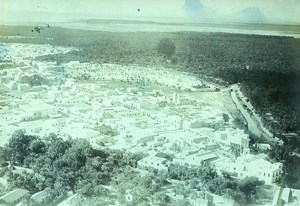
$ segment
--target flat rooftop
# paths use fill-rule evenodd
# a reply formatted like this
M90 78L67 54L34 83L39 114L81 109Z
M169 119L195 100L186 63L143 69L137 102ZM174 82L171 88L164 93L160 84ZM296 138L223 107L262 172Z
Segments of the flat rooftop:
M25 195L29 193L29 191L24 189L16 189L0 197L0 201L1 200L7 203L12 203L17 200L24 196Z

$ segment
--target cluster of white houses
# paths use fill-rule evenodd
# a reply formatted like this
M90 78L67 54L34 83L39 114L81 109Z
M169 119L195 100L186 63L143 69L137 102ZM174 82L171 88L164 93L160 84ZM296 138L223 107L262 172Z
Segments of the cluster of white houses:
M35 86L19 82L22 76L30 76L37 74L53 82L57 79L56 74L49 69L56 67L55 63L35 62L31 56L36 56L51 52L55 53L68 51L61 48L56 49L45 46L45 51L34 46L28 50L19 45L12 45L6 55L18 55L14 60L15 67L0 71L0 77L1 85L6 87L13 101L7 106L0 109L0 139L7 139L16 129L25 129L28 134L43 136L52 132L66 138L87 138L94 147L107 147L127 150L133 152L144 152L150 154L138 162L139 168L150 169L167 170L170 164L176 164L194 167L200 166L202 162L209 162L215 165L218 171L227 171L239 178L254 176L270 184L277 180L282 174L282 163L271 163L263 157L255 156L250 154L248 134L241 130L233 127L230 121L225 122L222 109L207 104L203 104L193 96L196 92L218 91L212 86L196 90L204 83L184 73L162 69L146 68L140 69L136 66L102 65L74 62L63 65L65 74L69 77L59 84ZM236 158L230 151L234 147L240 148L239 153ZM172 161L156 154L163 153L172 156ZM151 89L151 85L160 85L159 89L155 88ZM103 127L108 131L103 133ZM85 77L84 82L81 77ZM145 89L145 85L150 85Z

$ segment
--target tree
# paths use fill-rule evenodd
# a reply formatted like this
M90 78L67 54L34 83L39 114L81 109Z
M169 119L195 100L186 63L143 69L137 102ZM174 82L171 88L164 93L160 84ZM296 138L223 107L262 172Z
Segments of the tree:
M210 196L209 194L208 199L207 206L216 206L213 201L213 196Z
M25 76L21 77L21 82L23 83L27 83L31 86L49 85L50 85L50 81L47 79L37 74L33 74L32 76Z
M30 143L29 149L30 147L30 152L36 154L41 154L45 153L46 148L45 147L45 143L39 138L38 138L34 140Z
M262 181L258 180L258 178L256 177L247 177L240 181L239 181L237 186L240 191L245 195L247 203L252 201L256 199L257 197L257 192L256 190L257 186L263 185L265 183Z
M113 137L114 136L118 135L119 133L118 131L110 126L106 125L100 125L96 128L97 132L98 130L101 134Z
M155 193L152 198L153 198L153 199L156 204L154 205L164 206L169 204L171 199L170 198L168 195L162 192L157 192L159 193Z
M7 151L6 157L14 164L16 163L20 165L23 165L25 159L30 153L30 146L32 142L33 141L37 139L37 137L29 135L26 135L24 130L18 130L13 133L11 138L10 138L8 143L6 153Z
M65 141L61 138L54 136L56 135L51 135L46 139L47 151L47 157L51 159L52 161L57 159L63 156L64 155L66 150L71 147L72 143L70 140Z
M176 206L191 206L191 204L189 200L187 199L181 199L176 201Z
M150 189L152 185L152 179L155 178L151 175L146 175L142 177L141 178L139 182L140 186L146 189Z
M173 41L168 38L164 38L162 39L158 42L157 49L158 54L162 55L165 58L169 60L170 60L172 56L174 56L176 51L176 47Z
M7 159L6 154L7 156L7 150L6 152L7 148L5 147L0 147L0 158L1 162L0 160L1 164L3 160Z
M230 119L228 114L224 113L223 114L223 118L225 122L228 122L229 120Z
M230 145L229 151L230 149L231 154L233 154L236 159L239 155L240 156L242 150L240 145L232 143Z

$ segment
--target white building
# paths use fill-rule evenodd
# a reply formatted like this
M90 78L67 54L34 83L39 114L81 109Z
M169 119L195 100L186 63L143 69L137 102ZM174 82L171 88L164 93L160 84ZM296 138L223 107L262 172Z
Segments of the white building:
M158 157L155 156L155 154L151 154L146 157L142 159L137 162L139 168L142 169L149 170L153 169L162 170L168 170L169 164L168 160L164 158Z
M43 118L48 116L57 114L59 110L58 107L49 104L38 102L36 102L30 105L24 105L20 106L20 110L24 111L19 113L21 114L20 115L21 121L25 121Z
M236 175L237 177L241 179L247 177L253 176L259 178L257 179L262 180L267 184L271 184L280 178L282 174L282 163L272 163L268 161L261 157L256 156L251 154L247 154L237 158L236 161L232 162L225 162L219 163L216 167L221 170L223 169L224 170L231 173Z
M31 88L29 84L18 84L17 87L17 91L20 92L26 92L30 91Z
M232 144L240 146L241 150L241 153L246 154L247 154L250 152L249 147L249 136L246 134L245 134L243 130L242 130L230 128L223 131L217 131L214 136L213 141L225 149L229 147Z
M203 152L199 152L192 154L189 155L182 153L178 155L173 159L173 163L176 164L190 166L194 167L193 166L197 167L201 166L203 162L207 162L215 159L219 157L213 152L209 151L205 151Z
M169 126L173 127L177 129L182 129L183 123L183 121L181 117L177 115L171 115L169 116L168 117L168 122Z

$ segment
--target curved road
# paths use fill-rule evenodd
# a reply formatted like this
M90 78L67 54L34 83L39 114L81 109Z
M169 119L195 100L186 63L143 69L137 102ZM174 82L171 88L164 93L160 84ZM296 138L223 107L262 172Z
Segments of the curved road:
M274 140L273 138L273 134L262 125L261 118L255 112L251 104L244 99L246 99L240 90L240 89L239 85L235 84L230 87L230 90L231 88L230 95L231 97L236 106L243 116L247 122L249 131L253 134L257 136L261 136L265 137L270 140ZM247 110L247 108L251 110L251 115ZM246 108L243 107L247 106L246 107Z

